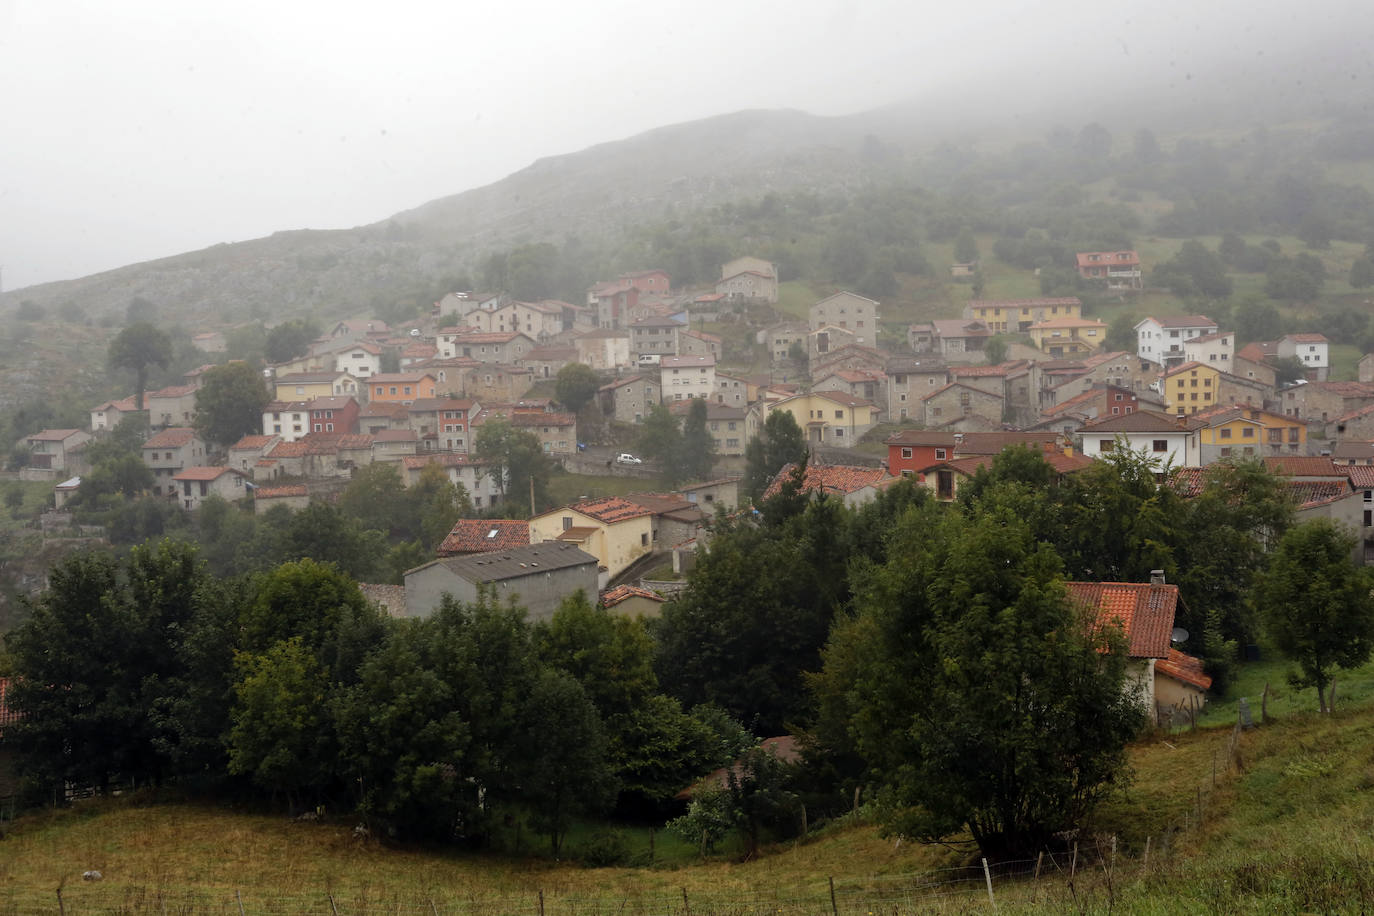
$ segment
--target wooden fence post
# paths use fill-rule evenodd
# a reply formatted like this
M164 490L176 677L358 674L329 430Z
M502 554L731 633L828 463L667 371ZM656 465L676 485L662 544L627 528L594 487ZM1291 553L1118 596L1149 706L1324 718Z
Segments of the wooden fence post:
M1044 855L1044 851L1042 850L1038 853L1035 867L1034 878L1038 879L1040 874Z
M1075 841L1072 852L1070 874L1070 881L1074 878L1076 871L1076 863L1078 855L1078 843Z
M690 908L686 889L683 887L681 888L684 905L684 912L686 916L690 916Z
M838 912L833 876L829 876L829 889L832 906L832 912L833 916L837 916Z
M235 894L236 901L240 916L245 916L245 913L240 891L236 889Z
M996 910L996 905L987 857L982 857L982 863L990 904Z
M539 912L540 916L544 916L545 912L544 892L541 887L538 892L539 908Z
M1142 872L1148 873L1150 848L1151 844L1151 837L1147 835L1147 840L1144 848L1144 852L1142 864Z
M1269 694L1269 684L1266 680L1262 694L1261 707L1261 724L1267 724L1267 702Z

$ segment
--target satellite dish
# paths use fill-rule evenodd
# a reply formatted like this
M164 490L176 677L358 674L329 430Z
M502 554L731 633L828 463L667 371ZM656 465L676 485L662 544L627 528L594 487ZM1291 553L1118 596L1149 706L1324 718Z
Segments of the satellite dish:
M1187 630L1179 627L1174 627L1171 633L1171 641L1175 643L1185 643L1189 637L1189 634Z

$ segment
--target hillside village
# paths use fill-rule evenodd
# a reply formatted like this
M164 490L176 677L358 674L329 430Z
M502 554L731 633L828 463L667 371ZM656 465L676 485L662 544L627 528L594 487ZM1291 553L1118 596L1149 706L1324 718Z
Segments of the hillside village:
M1327 338L1304 332L1237 348L1235 334L1203 315L1157 315L1136 323L1136 352L1107 349L1107 324L1086 316L1076 296L968 301L961 317L910 324L898 348L880 343L882 303L846 290L815 300L805 322L779 318L777 268L749 255L724 264L712 289L674 290L662 269L631 272L590 287L585 302L517 301L504 293L454 292L436 302L427 318L394 328L377 318L338 321L297 357L262 370L271 395L256 431L218 450L195 427L197 393L212 361L186 373L182 383L145 393L148 436L140 451L153 476L152 494L192 513L214 496L266 513L277 506L299 512L315 500L333 500L361 467L388 462L411 487L433 466L466 493L479 517L460 520L427 563L406 571L403 585L363 585L367 595L395 616L425 617L446 593L471 601L482 587L518 597L534 619L549 619L566 596L580 589L616 612L653 615L681 587L697 550L709 546L712 516L750 503L740 477L747 447L773 413L789 414L811 454L804 475L786 465L761 497L767 500L793 479L803 493L832 495L856 507L906 477L946 502L1008 445L1030 446L1061 476L1080 472L1114 449L1134 449L1172 470L1169 484L1186 497L1201 491L1203 468L1229 458L1256 458L1287 481L1301 519L1326 517L1362 533L1356 559L1367 561L1374 530L1374 356L1360 362L1360 382L1330 382ZM503 487L502 475L475 448L485 425L495 417L535 436L545 456L572 471L644 478L646 492L584 499L542 511ZM650 413L665 407L680 422L695 401L705 401L716 473L666 492L647 492L656 472L631 454ZM133 396L91 405L89 429L47 429L28 437L27 479L53 481L54 526L89 470L85 449L139 411ZM1203 699L1209 681L1199 660L1157 640L1139 656L1162 715ZM1142 289L1139 259L1133 251L1078 253L1079 274L1123 296ZM565 366L581 363L601 379L591 408L575 415L546 394ZM224 348L224 332L206 331L193 338L209 359ZM672 564L672 580L648 582L644 575ZM1142 608L1173 607L1150 598L1142 591ZM1171 609L1152 628L1173 626Z

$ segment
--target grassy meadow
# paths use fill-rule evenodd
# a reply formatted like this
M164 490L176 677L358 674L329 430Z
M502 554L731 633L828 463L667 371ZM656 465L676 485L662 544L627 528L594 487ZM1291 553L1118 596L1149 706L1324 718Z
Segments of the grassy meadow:
M240 912L274 912L734 914L831 912L830 881L835 880L834 913L983 913L991 910L979 859L965 851L886 838L861 809L857 815L821 826L805 839L768 846L754 859L741 862L742 844L732 840L705 859L681 838L645 827L587 824L570 835L563 862L549 858L544 839L511 825L485 853L411 847L354 835L354 818L326 816L315 823L142 792L28 815L0 827L0 913L56 912L59 887L65 913ZM1337 674L1337 712L1320 717L1312 690L1296 691L1285 683L1286 663L1266 651L1263 660L1243 666L1231 691L1214 701L1196 728L1154 733L1130 748L1131 783L1102 804L1091 824L1054 857L990 865L999 913L1135 913L1368 912L1374 902L1374 665ZM1235 737L1236 705L1246 695L1259 722L1259 693L1270 683L1269 721ZM79 880L88 868L103 872L99 884Z

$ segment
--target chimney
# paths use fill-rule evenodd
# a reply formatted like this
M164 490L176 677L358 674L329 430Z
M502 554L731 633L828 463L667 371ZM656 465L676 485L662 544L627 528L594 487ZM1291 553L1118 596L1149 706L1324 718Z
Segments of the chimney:
M1163 569L1153 569L1150 573L1150 585L1162 585L1166 584L1165 575Z

